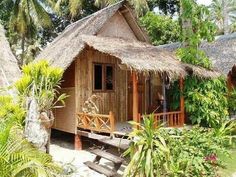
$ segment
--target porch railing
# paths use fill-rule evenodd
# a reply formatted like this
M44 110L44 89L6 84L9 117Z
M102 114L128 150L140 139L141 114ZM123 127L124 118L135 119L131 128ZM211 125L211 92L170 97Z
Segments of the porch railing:
M76 123L78 128L80 128L93 131L106 133L110 133L112 134L115 130L115 120L114 115L111 111L109 114L110 115L98 114L78 113L77 114L77 121ZM183 114L181 111L177 111L173 112L159 113L154 114L154 122L155 120L154 126L156 126L162 124L167 127L181 127L184 125L184 121ZM139 121L140 122L141 120L144 116L140 116Z
M182 127L184 125L183 114L181 111L177 111L173 112L159 113L154 114L155 124L156 127L159 124L164 124L164 126L169 127Z
M115 131L115 124L114 115L111 111L109 114L110 115L97 114L79 113L77 115L77 127L80 128L89 130L94 131L107 133L111 133Z

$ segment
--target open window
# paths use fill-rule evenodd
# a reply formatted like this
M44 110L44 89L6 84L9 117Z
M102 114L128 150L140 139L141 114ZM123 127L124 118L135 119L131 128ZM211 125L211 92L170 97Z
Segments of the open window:
M114 65L111 64L95 63L93 65L93 91L114 91L114 73L115 75L114 69Z

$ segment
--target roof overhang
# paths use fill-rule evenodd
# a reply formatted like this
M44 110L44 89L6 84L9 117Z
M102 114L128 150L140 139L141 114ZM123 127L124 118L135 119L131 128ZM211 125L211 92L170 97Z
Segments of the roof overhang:
M221 76L218 72L205 69L206 68L198 67L193 65L187 64L180 62L176 56L173 52L169 52L163 49L160 49L147 43L135 41L129 41L122 39L118 38L102 37L87 35L82 35L81 38L83 42L90 47L103 53L105 53L120 59L121 63L120 62L121 69L126 69L133 70L137 72L147 73L152 72L162 74L166 74L171 78L180 76L184 77L189 74L194 75L201 78L215 78Z

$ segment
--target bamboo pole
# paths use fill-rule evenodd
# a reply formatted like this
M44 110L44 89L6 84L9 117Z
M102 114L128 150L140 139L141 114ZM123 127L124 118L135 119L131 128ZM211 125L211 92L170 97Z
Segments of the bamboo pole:
M135 121L135 122L139 123L138 108L138 81L136 72L133 71L132 73L133 87L133 121Z
M182 76L181 75L179 80L180 90L180 108L181 116L180 121L181 119L180 123L182 127L183 126L185 121L185 113L184 102L183 89L184 85L184 81Z

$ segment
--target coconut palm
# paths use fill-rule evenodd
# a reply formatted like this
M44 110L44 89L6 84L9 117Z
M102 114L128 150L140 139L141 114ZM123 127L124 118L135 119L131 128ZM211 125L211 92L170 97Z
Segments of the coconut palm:
M82 0L57 0L57 2L55 6L56 11L59 12L62 5L63 7L64 5L64 3L67 2L69 7L70 15L71 13L72 18L76 16L83 8L84 3L86 3L86 1ZM135 9L139 14L143 14L146 9L147 11L148 7L147 0L129 0L132 6L133 5ZM121 0L95 0L94 3L97 6L102 8L115 3Z
M131 0L127 1L132 5L133 5L133 6L138 14L140 15L144 14L144 13L148 8L147 0ZM95 0L95 4L99 6L106 6L114 3L120 1L118 0Z
M22 56L21 58L24 58L25 47L26 39L30 39L34 36L35 36L39 28L48 27L52 26L51 25L51 20L49 15L46 9L47 5L49 5L51 1L49 0L4 0L0 2L1 4L0 8L2 8L9 7L8 11L10 16L10 22L8 27L9 27L12 32L12 33L16 33L18 37L18 40L21 40L21 44ZM1 11L5 9L0 9L0 11Z
M233 29L231 25L236 22L236 1L234 0L213 0L209 8L210 8L213 22L215 22L219 29L219 33L222 33L226 34L233 31L231 30Z

